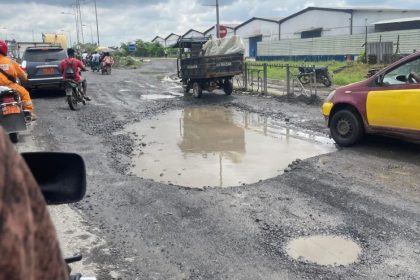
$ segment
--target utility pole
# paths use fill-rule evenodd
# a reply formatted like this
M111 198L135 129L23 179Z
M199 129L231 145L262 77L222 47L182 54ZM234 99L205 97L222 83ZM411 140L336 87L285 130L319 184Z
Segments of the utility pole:
M368 48L367 44L368 38L368 34L367 21L367 17L365 20L365 63L368 63L368 56L367 52Z
M219 1L217 0L215 0L215 5L202 5L205 6L215 6L216 8L216 37L219 38L220 38L220 32L219 15Z
M80 0L75 0L75 12L77 20L76 19L78 26L78 30L80 30L82 39L82 43L84 44L85 43L84 40L83 25L81 13L80 4Z
M217 38L220 38L220 31L219 16L219 4L218 0L216 0L216 18L217 16L216 32Z
M98 20L97 9L96 0L94 0L95 13L96 21L97 37L97 46L99 47L100 44L99 39L99 33Z

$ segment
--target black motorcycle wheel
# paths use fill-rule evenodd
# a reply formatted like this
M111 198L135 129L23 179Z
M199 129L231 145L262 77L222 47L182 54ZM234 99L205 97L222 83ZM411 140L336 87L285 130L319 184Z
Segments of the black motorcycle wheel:
M78 109L79 105L78 107L77 93L73 89L72 95L67 96L67 101L69 105L70 109L74 111Z
M18 133L14 132L16 133L11 133L10 132L9 137L12 143L18 143Z
M324 75L321 75L320 79L322 83L322 85L323 83L325 87L330 87L332 84L332 80L330 76L328 75L322 74Z
M302 76L298 76L299 81L303 84L309 84L311 81L311 77L308 75L300 75Z

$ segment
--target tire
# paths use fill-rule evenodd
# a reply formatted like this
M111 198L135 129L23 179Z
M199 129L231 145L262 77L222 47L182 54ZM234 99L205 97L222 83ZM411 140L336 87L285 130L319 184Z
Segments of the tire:
M357 113L352 110L346 109L342 109L334 114L331 119L330 128L331 136L339 146L347 147L355 144L359 142L362 138L364 134L364 130L363 123L360 117Z
M74 89L72 95L68 96L67 97L67 101L69 105L70 109L74 111L78 109L78 103L75 91L74 92Z
M224 81L223 88L224 91L226 96L227 95L228 96L232 94L233 90L233 84L231 80L230 79L227 79Z
M311 81L311 77L308 75L302 75L298 76L299 81L303 84L309 84Z
M193 85L193 96L197 98L201 98L202 96L202 89L201 85L197 82L194 82Z
M322 85L323 83L325 87L330 87L332 84L332 80L330 76L331 75L326 74L322 74L320 77L320 79L322 83Z
M18 133L14 132L16 133L11 133L10 132L9 137L12 143L18 143Z
M189 95L190 93L191 87L189 83L185 84L183 86L184 95Z

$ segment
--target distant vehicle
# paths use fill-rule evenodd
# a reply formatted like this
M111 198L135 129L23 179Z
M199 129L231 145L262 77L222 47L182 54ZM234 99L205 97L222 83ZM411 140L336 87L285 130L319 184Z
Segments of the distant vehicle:
M6 131L9 135L10 139L13 143L18 143L18 133L27 129L27 124L31 121L30 116L30 112L24 111L20 97L19 93L12 89L4 86L0 86L0 124Z
M28 89L33 89L42 87L53 88L61 88L63 80L59 67L60 61L67 58L67 52L63 48L56 46L43 46L41 47L28 47L23 54L21 66L26 72L28 76L28 81L23 84L24 87Z
M43 43L47 43L55 45L59 45L61 48L66 49L67 49L67 39L66 35L62 34L48 33L46 33L42 34Z
M210 39L207 37L200 38L182 38L174 45L171 47L179 49L179 56L177 63L178 77L181 78L185 94L188 94L192 88L194 98L201 98L203 90L211 91L215 89L223 89L226 95L230 95L233 91L233 85L232 78L236 75L242 74L243 70L243 54L241 53L226 54L222 55L202 56L201 54L202 46Z
M411 72L420 73L420 52L417 52L400 60L381 70L371 77L363 81L338 88L329 95L322 106L322 112L325 117L333 139L341 146L351 146L360 141L365 133L386 135L414 141L420 141L420 84L412 77Z

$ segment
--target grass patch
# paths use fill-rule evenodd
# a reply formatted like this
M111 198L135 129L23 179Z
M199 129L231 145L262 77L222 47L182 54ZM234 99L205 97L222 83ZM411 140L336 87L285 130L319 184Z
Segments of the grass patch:
M255 62L247 61L248 67L254 69L262 69L262 65L265 63L268 63L267 74L268 78L271 79L286 80L286 69L279 67L275 67L275 65L284 65L289 64L291 67L291 75L298 75L298 67L303 65L308 66L327 66L331 75L333 76L333 85L339 86L357 82L363 80L366 75L370 69L375 68L381 68L381 65L369 65L351 61L352 62L340 61L323 61L315 62L293 61L279 61L267 62L259 61ZM251 66L253 65L259 65L257 66Z

